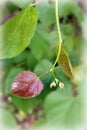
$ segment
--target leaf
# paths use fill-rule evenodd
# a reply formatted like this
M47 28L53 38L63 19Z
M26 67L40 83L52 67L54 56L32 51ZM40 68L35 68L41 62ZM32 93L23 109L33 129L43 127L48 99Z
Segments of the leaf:
M62 68L64 72L69 78L74 79L73 69L68 55L64 48L64 47L62 43L60 55L58 61L58 63ZM57 48L57 52L58 54L59 47L58 45Z
M23 8L32 3L34 1L32 0L26 0L28 1L23 0L19 1L21 0L10 0L13 4L17 5L19 8Z
M22 72L16 76L14 80L13 81L11 90L11 94L13 94L20 97L25 98L35 97L36 96L40 94L42 90L44 85L43 84L39 78L33 73L29 71L24 71Z
M68 90L67 92L65 87L65 90L64 89L60 90L60 88L57 88L57 90L50 93L45 99L43 103L43 105L45 113L45 118L41 119L40 119L33 124L34 126L33 128L38 130L43 128L44 129L49 129L49 128L57 130L58 128L62 130L63 129L68 129L70 130L74 128L80 127L81 124L81 127L84 121L83 118L84 120L84 107L83 98L80 96L76 97L72 97L72 95L69 96L69 92ZM69 82L66 82L66 86L64 86L67 87L68 83ZM66 96L65 94L66 92ZM72 89L71 90L72 92Z
M5 93L7 93L7 95L10 91L12 82L15 77L16 76L21 72L24 70L21 68L15 68L17 67L10 69L10 70L7 75L5 82Z
M11 97L12 101L16 106L17 108L26 112L31 108L37 104L38 102L38 101L37 97L30 98L28 99L24 99L14 95L10 94L8 95ZM23 71L23 69L19 68L12 68L8 74L6 78L5 85L5 93L8 93L6 94L10 93L11 88L13 80L19 73Z
M12 114L7 110L0 109L1 116L0 123L1 128L5 130L10 130L14 128L15 129L17 129L17 125L15 120ZM9 116L9 121L8 119Z
M62 32L63 30L64 35L67 35L72 36L73 35L75 30L74 31L74 26L70 23L65 23L67 24L62 24L60 25L61 27Z
M37 30L34 36L31 41L32 44L29 45L29 47L31 50L34 56L37 60L40 60L45 54L46 56L47 50L49 47L49 42L45 39L41 36L43 35L39 35L41 34L37 32L39 31Z
M65 0L63 1L59 0L59 17L64 17L70 14L72 14L76 17L80 24L81 21L82 23L83 17L83 13L81 9L75 1L72 0L68 1L70 0Z
M32 109L37 105L40 100L41 99L39 99L36 97L24 99L20 97L10 94L9 96L11 97L13 103L15 104L17 108L25 112L27 112Z
M44 100L46 96L52 91L56 90L58 88L56 87L51 89L50 87L50 83L54 80L50 72L49 74L48 74L41 78L42 82L44 83L44 87L41 93L38 97L43 100L43 98ZM52 66L52 64L49 60L45 59L44 59L40 61L36 66L34 70L34 73L38 75L39 76L43 73L44 73L49 70Z
M39 18L40 22L37 26L37 29L41 37L45 40L49 42L49 44L55 46L55 44L57 40L58 39L56 33L57 35L57 32L55 28L55 11L54 4L49 4L49 2L45 0L42 2L42 3L37 5L37 7L40 12Z
M64 38L64 45L65 49L67 52L68 53L69 53L73 50L74 46L74 38L76 37L68 35L67 37L67 35L65 36L64 36L63 40Z
M30 51L27 56L27 68L32 71L33 71L33 70L35 67L38 61L36 59L32 53L32 51Z
M42 3L37 5L37 7L40 12L39 18L41 22L39 26L39 27L42 26L41 28L43 28L43 30L49 31L47 29L49 25L55 22L55 15L54 4L49 4L48 0L44 0ZM49 16L49 17L48 18L48 16Z
M44 103L44 106L46 114L47 119L47 123L48 127L50 125L55 127L62 126L62 127L65 126L72 128L72 127L77 126L83 121L83 103L82 103L83 101L81 97L71 97L71 98L67 96L65 96L60 92L62 91L58 89L58 91L55 91L50 94L49 94Z
M69 53L70 60L73 66L75 67L79 65L81 61L80 60L79 56L76 52L76 50L74 50Z
M27 58L28 52L26 50L24 51L17 56L13 58L13 63L16 63L17 64L22 62L26 60Z
M36 27L38 16L38 10L30 6L29 6L25 8L18 14L11 19L6 22L5 24L0 27L1 36L2 36L0 43L0 53L1 51L0 59L9 58L13 57L19 54L27 47L30 42L31 38L32 38Z
M34 70L35 73L39 76L43 73L47 71L52 67L52 63L47 59L44 59L40 61L36 66ZM43 68L43 69L42 70L42 68Z

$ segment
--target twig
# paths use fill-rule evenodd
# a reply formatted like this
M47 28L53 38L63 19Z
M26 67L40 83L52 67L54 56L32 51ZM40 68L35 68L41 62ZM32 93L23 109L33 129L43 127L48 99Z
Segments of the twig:
M30 5L33 6L34 6L42 2L43 2L43 0L39 0Z

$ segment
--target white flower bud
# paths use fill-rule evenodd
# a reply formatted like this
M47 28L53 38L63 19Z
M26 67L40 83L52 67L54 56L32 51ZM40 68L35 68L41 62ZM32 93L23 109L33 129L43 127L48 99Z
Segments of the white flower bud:
M61 89L65 86L64 85L61 81L59 84L60 89Z
M50 84L50 88L55 87L56 87L56 83L54 81Z

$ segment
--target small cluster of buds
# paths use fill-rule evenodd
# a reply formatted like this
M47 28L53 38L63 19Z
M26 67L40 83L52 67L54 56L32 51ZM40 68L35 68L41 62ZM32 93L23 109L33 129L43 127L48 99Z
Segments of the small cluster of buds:
M55 79L52 83L51 81L50 88L55 87L56 87L56 86L59 82L59 87L62 89L64 86L65 85L56 78Z

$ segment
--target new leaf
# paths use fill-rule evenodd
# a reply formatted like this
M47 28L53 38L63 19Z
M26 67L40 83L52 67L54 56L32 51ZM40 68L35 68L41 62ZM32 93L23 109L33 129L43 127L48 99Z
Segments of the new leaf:
M44 85L43 84L41 80L37 78L37 76L32 72L28 71L24 71L22 72L18 75L17 75L13 81L11 91L11 93L22 98L27 98L34 97L40 94L42 90Z

